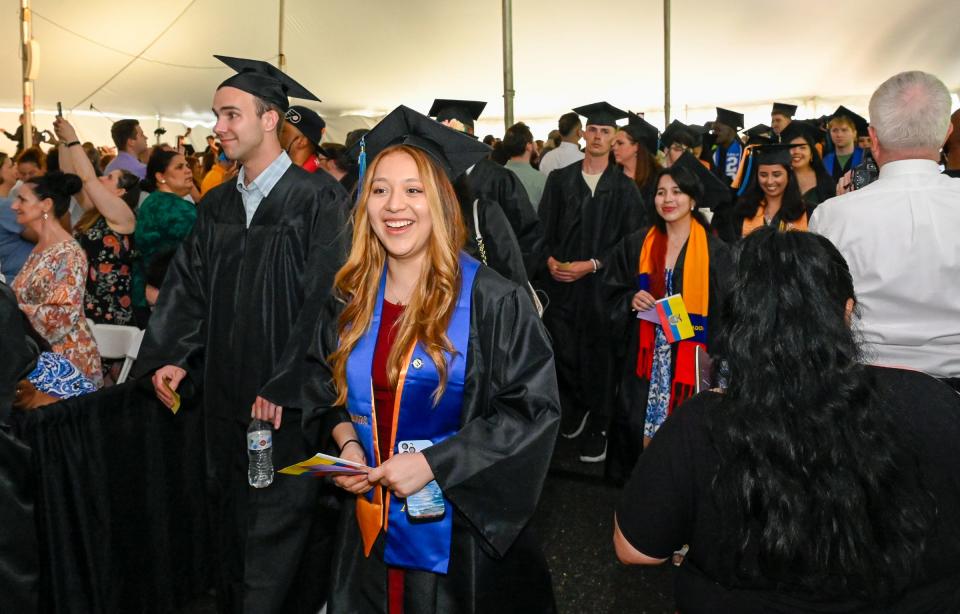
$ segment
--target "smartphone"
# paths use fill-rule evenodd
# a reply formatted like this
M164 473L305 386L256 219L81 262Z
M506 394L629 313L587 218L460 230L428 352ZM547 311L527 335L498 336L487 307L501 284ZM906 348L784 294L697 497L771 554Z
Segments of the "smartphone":
M432 480L419 491L406 498L406 511L409 518L415 521L427 521L442 518L445 513L445 505L442 492L436 480ZM419 452L432 445L431 440L410 440L397 443L397 453L414 453Z
M62 105L58 100L57 105L57 116L62 119L63 115L62 110Z

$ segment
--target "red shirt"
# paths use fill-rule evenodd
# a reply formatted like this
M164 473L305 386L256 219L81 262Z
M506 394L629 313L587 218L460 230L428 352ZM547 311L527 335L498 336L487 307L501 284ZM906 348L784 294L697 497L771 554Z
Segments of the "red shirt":
M389 386L387 374L387 360L395 339L398 329L396 325L403 313L405 307L383 300L381 320L377 336L372 367L373 396L376 415L378 444L381 462L389 457L391 449L391 442L396 394L396 387Z
M315 156L311 156L302 166L305 170L311 173L316 173L320 168L319 163L319 159Z

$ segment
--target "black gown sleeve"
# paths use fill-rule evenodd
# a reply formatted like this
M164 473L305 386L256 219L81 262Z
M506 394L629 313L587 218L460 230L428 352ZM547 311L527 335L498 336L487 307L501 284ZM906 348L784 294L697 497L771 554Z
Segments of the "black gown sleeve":
M473 202L462 203L462 212L467 232L467 239L465 250L476 259L486 264L506 278L521 286L525 285L528 281L524 259L515 234L502 208L497 202L486 199L478 199L477 210L485 252L485 259L481 256L475 233L473 213Z
M471 331L471 348L467 363L464 416L465 422L458 433L424 451L438 483L447 497L499 556L504 555L527 524L535 511L549 464L559 424L560 410L552 348L545 329L522 289L507 284L482 268L475 282ZM484 286L495 290L487 296Z
M0 331L4 331L0 339L0 409L0 424L4 423L9 415L11 405L14 399L17 383L26 376L35 364L38 352L36 346L28 341L22 313L19 308L17 300L12 290L4 284L0 282Z
M205 206L199 208L198 217L191 232L178 247L170 263L156 307L150 319L134 369L134 377L139 378L166 365L174 365L186 370L190 379L195 385L202 381L202 366L206 343L205 334L208 312L207 284L205 280L206 272L204 264L204 241L212 207L212 194L204 200Z
M640 251L648 230L644 228L624 237L610 253L602 273L601 282L601 290L613 326L612 337L621 340L627 329L631 317L636 318L631 306L632 299L637 290L637 279Z
M525 263L528 276L532 276L539 265L539 256L544 238L544 233L537 213L530 201L526 191L518 177L506 169L489 160L485 160L478 163L476 170L482 170L487 178L479 183L474 190L478 197L494 200L500 205L514 233Z
M557 248L556 242L558 233L559 216L563 197L561 173L551 172L547 177L538 212L543 231L543 238L540 257L534 274L530 277L537 280L540 276L550 277L545 264L548 258L555 255Z
M316 211L311 223L310 244L304 268L304 301L284 350L273 371L271 378L261 388L259 396L269 399L294 396L307 375L304 360L322 307L329 295L337 272L346 260L352 234L352 227L348 219L349 211L348 196L339 186L331 182L330 186L316 193Z

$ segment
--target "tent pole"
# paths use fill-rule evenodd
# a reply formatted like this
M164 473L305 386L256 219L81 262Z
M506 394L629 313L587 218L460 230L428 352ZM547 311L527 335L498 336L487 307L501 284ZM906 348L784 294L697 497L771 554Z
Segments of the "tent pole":
M664 11L664 126L670 125L671 117L671 110L670 79L671 75L670 62L671 10L671 0L663 0Z
M33 104L33 84L30 73L32 69L31 60L38 61L39 58L32 58L31 42L32 38L32 20L30 0L21 0L21 30L22 56L22 97L24 121L22 125L22 136L23 150L33 146L33 124L32 120Z
M514 113L513 104L515 91L513 83L512 16L512 0L502 0L502 21L503 55L504 101L504 128L509 128L514 122Z
M284 52L284 33L285 11L285 0L279 0L279 18L278 49L278 68L282 71L286 72L286 60Z

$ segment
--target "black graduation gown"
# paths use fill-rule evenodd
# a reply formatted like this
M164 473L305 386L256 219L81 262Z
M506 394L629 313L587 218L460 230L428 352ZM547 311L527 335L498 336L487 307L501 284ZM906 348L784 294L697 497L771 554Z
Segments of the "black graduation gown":
M528 277L534 277L538 266L544 266L539 257L543 240L543 229L536 211L530 201L526 191L516 175L492 160L482 159L468 172L469 186L474 196L481 199L492 200L499 204L511 226L515 235L526 266Z
M292 164L257 210L248 229L240 193L233 180L215 188L200 202L198 221L173 258L138 358L136 372L141 377L169 363L187 369L189 382L202 385L207 459L208 491L218 568L218 593L222 610L253 612L317 611L324 595L323 561L311 561L318 530L330 532L319 525L318 482L278 475L270 487L258 490L248 487L245 435L254 398L276 373L293 370L301 363L316 315L345 257L349 239L347 194L327 173L312 174ZM273 434L273 462L276 469L303 459L307 454L298 411L284 411L281 428Z
M526 287L528 279L523 257L515 234L503 210L497 202L485 199L477 199L477 215L485 252L485 259L481 255L477 240L473 212L473 201L465 202L461 200L461 212L467 233L467 239L464 248L471 256L489 266L501 275L522 287Z
M640 254L649 228L644 228L625 237L612 252L609 264L602 276L602 293L609 306L609 318L615 338L621 340L614 347L619 376L612 426L608 438L608 450L605 469L606 478L621 486L629 476L642 450L649 380L638 377L636 371L639 340L639 321L631 306L632 297L638 291L637 282ZM720 305L733 280L734 265L730 247L708 230L707 234L710 265L709 277L707 346L711 346L720 328ZM674 273L674 293L681 293L686 249L685 244L678 257ZM675 345L672 359L676 360Z
M599 421L599 430L607 429L604 422L610 415L610 390L613 386L610 335L596 325L608 320L608 310L600 294L600 275L590 274L573 283L556 282L548 273L545 264L550 255L561 262L601 259L605 266L614 247L627 234L646 225L646 209L636 184L617 165L610 164L602 175L593 196L581 175L583 165L575 163L549 173L539 209L545 232L542 269L536 285L546 290L549 302L543 317L553 339L563 401L593 412Z
M39 580L39 553L34 515L34 497L30 448L16 436L8 423L16 386L34 367L38 351L35 345L28 341L23 316L13 292L4 284L0 282L0 503L0 579L0 598L5 612L37 612Z
M441 488L453 505L454 520L449 572L445 575L411 571L405 574L405 612L409 614L510 613L555 612L550 576L544 556L528 524L536 508L550 462L559 422L559 404L552 348L546 332L523 289L506 280L487 267L481 266L474 280L461 425L459 433L423 451ZM368 559L364 555L353 503L343 505L328 613L370 614L387 612L386 574L382 533ZM343 305L331 297L321 315L309 355L313 373L299 394L270 400L312 406L305 414L305 430L322 447L333 424L350 420L344 409L330 407L334 398L329 369L325 359L337 346L336 322Z

